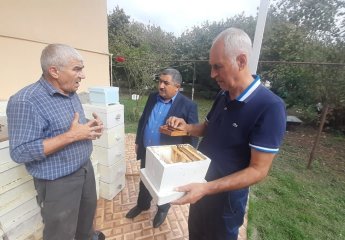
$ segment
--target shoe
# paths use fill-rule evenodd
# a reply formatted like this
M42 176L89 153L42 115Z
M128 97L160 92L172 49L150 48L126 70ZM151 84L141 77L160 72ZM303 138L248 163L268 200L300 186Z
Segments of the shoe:
M98 231L95 231L93 236L92 239L93 240L105 240L105 236L102 232Z
M153 222L153 226L154 228L158 228L165 220L167 216L168 212L169 211L164 211L158 210L154 218Z
M134 218L140 214L143 210L144 209L142 209L136 205L136 206L131 209L126 215L126 218L130 218L130 219Z

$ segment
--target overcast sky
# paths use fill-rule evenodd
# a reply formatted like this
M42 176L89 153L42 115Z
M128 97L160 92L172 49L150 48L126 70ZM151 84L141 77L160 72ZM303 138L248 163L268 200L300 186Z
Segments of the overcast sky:
M147 24L159 26L164 30L168 32L173 32L177 37L186 30L196 25L199 25L207 20L211 22L214 21L219 21L243 12L247 16L251 15L255 16L258 8L260 4L260 0L190 0L120 0L107 0L108 12L110 14L117 5L124 10L126 14L130 16L131 20L135 20Z

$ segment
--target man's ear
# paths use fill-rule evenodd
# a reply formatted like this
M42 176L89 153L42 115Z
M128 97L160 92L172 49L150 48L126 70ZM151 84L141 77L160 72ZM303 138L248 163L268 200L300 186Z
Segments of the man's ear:
M58 69L54 66L50 66L48 69L49 75L54 78L57 79L59 77L59 73Z
M236 57L236 61L238 65L240 71L241 70L242 70L247 66L248 62L247 56L244 54L240 54Z

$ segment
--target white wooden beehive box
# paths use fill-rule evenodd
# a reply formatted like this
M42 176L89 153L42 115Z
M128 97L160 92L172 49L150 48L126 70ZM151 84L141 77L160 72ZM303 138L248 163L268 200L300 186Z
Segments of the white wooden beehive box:
M125 175L123 174L124 175L120 175L115 181L111 183L107 183L100 180L99 183L100 193L99 191L100 197L104 198L108 200L112 200L125 186Z
M101 86L97 87L91 87L87 90L89 90L89 94L90 102L93 104L106 105L112 104L115 104L119 102L119 89L118 87L104 86Z
M33 181L32 179L18 186L0 194L0 216L2 216L31 199L37 195L36 190L35 190Z
M14 162L10 157L9 148L8 149L9 141L3 141L1 142L0 143L0 194L2 194L7 191L11 189L15 188L24 183L28 181L33 178L27 173L27 172L24 165L20 165Z
M88 104L83 104L83 108L85 113L86 118L91 119L89 120L94 119L92 115L93 111L94 112L99 116L103 123L105 129L112 128L118 125L123 124L124 124L124 105L120 104L117 104L105 106Z
M7 170L8 169L12 168L19 165L13 161L10 156L9 149L9 141L2 141L4 142L0 142L0 172L3 172Z
M43 232L43 223L42 218L40 212L38 212L31 217L24 221L20 223L15 227L11 229L6 232L6 239L11 240L42 240Z
M24 222L28 219L40 212L40 208L37 204L36 198L34 195L32 198L20 205L6 212L4 215L0 216L0 220L2 228L5 233L12 230L12 229L16 227L20 224Z
M211 160L206 156L188 144L180 144L178 145L152 146L146 148L146 161L145 168L140 170L141 179L150 192L152 196L159 206L160 205L166 203L181 197L184 193L174 191L174 188L190 183L197 182L203 182Z
M93 143L95 146L99 146L105 148L111 148L117 145L117 144L121 144L121 141L124 141L124 124L121 124L109 129L104 129L102 136L98 139L93 141Z
M116 162L123 161L125 158L125 152L124 139L122 139L114 146L110 148L106 148L97 146L95 145L93 148L93 154L92 154L94 159L97 159L98 163L108 166L114 165Z
M98 168L99 170L100 180L107 183L112 183L116 181L120 176L124 176L126 171L126 165L124 160L123 160L113 164L115 165L108 166L101 164L99 164Z

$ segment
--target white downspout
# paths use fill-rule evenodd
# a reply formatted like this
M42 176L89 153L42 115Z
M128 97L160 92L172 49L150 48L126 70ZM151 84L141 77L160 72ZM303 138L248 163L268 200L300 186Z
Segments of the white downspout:
M256 74L261 48L264 30L269 6L269 0L261 0L258 14L258 18L256 26L255 34L253 44L253 50L252 55L249 62L249 66L252 74Z

